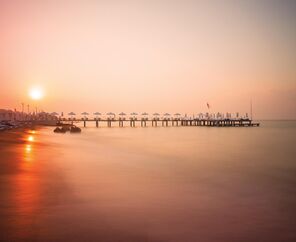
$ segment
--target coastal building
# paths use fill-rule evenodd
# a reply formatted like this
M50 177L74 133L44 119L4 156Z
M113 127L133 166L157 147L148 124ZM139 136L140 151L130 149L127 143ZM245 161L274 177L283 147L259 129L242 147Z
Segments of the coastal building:
M45 112L35 113L36 112L30 113L25 113L17 111L2 109L0 109L0 121L28 121L35 120L42 121L51 120L55 120L55 122L58 118L55 116Z

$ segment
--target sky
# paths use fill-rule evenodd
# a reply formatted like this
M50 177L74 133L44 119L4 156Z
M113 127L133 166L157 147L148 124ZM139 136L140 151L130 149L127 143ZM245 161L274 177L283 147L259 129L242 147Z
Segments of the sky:
M177 112L191 114L202 112L249 112L252 99L254 117L260 119L296 119L296 1L252 1L227 1L153 0L147 1L120 0L101 1L87 0L33 1L0 0L0 108L21 110L21 102L48 112L111 112ZM44 91L44 98L34 102L27 93L36 85ZM206 103L210 104L209 111Z

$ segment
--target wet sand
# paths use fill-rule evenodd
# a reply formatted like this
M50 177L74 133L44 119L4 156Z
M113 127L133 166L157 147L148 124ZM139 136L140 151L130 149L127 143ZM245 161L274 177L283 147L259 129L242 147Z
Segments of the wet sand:
M296 236L294 219L296 196L295 190L296 178L295 150L290 146L295 140L296 123L274 124L265 122L263 128L248 129L166 128L140 128L136 129L124 128L83 129L82 134L54 134L51 127L33 130L14 130L0 133L0 241L128 241L173 241L203 242L238 241L246 242L253 241L295 241Z

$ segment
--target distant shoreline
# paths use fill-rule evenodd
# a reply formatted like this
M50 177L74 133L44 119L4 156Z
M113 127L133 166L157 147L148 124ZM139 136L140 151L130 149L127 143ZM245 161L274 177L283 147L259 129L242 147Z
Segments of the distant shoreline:
M7 122L0 122L0 132L3 132L13 130L20 130L33 129L37 129L35 128L39 126L40 125L32 124L17 124L17 123L15 124Z

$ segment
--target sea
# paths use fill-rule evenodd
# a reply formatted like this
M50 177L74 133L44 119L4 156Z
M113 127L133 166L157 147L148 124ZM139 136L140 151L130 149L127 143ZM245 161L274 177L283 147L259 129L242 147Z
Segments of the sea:
M0 241L15 242L63 242L93 241L112 242L251 242L296 242L296 121L260 121L260 127L116 127L102 127L96 128L94 123L83 129L80 134L58 134L53 132L53 127L37 127L32 129L4 131L0 133Z

